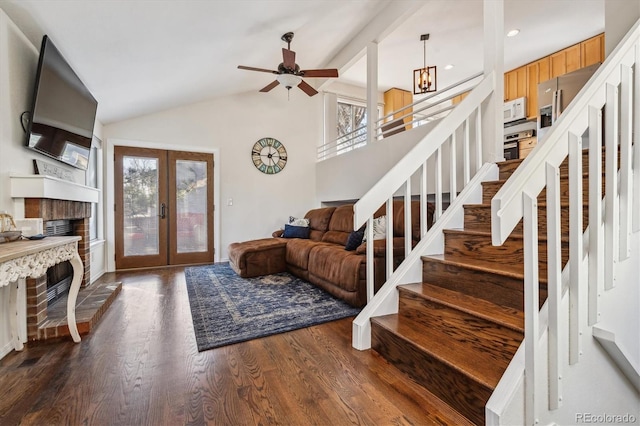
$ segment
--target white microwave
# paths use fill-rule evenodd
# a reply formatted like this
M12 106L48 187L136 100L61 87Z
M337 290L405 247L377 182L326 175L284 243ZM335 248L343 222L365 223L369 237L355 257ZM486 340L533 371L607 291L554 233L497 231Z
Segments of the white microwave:
M515 121L526 119L526 97L521 97L504 103L503 116L505 124Z

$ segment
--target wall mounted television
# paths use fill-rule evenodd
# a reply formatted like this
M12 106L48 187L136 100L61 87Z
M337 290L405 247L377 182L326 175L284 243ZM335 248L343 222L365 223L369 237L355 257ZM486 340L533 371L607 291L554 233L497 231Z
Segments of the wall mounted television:
M97 102L46 34L42 41L31 106L30 110L26 112L27 124L25 128L26 134L26 146L31 149L69 165L83 170L87 170L97 108Z

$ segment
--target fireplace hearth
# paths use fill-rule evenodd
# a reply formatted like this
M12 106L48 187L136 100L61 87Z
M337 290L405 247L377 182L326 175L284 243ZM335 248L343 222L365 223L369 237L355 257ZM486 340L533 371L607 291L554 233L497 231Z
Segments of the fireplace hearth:
M51 236L73 235L83 237L78 243L78 251L84 266L84 273L81 285L86 288L90 281L90 261L89 220L91 213L91 203L87 202L42 198L25 198L25 218L43 218L44 235ZM73 271L69 262L63 262L49 269L46 274L39 278L26 280L27 301L27 336L29 340L42 340L51 337L42 331L48 320L48 307L53 305L55 301L66 295L72 280Z

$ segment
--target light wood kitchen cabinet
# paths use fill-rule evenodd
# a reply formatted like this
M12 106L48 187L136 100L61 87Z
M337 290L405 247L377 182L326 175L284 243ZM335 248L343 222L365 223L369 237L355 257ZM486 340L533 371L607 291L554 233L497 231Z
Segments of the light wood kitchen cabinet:
M528 86L527 107L527 118L535 118L538 114L538 84L550 79L550 60L548 56L537 61L527 65Z
M505 74L504 96L504 100L507 101L527 96L528 89L527 76L527 66L522 66Z
M586 40L580 43L581 49L581 67L586 67L593 64L600 63L604 62L604 33L594 37Z
M461 102L470 92L471 91L468 91L454 97L451 101L453 105L455 105Z
M518 146L519 152L519 157L517 158L523 159L534 149L537 144L537 138L535 137L530 137L532 138L527 138L520 141Z
M399 111L385 121L389 122L413 111L412 107L400 110L403 106L413 104L413 94L408 91L396 88L392 88L384 93L384 114L385 116L395 111ZM403 119L405 123L409 123L413 120L413 116L410 115ZM412 128L412 124L408 124L405 126L407 131Z
M550 56L550 78L554 78L581 68L581 46L580 43L574 45L555 53Z

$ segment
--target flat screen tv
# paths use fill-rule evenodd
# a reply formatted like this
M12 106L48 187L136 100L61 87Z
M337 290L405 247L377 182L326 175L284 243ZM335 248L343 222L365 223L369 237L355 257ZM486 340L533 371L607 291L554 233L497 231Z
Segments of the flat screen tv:
M97 102L46 34L42 41L31 107L27 112L26 139L27 147L64 163L83 170L87 170L97 107Z

